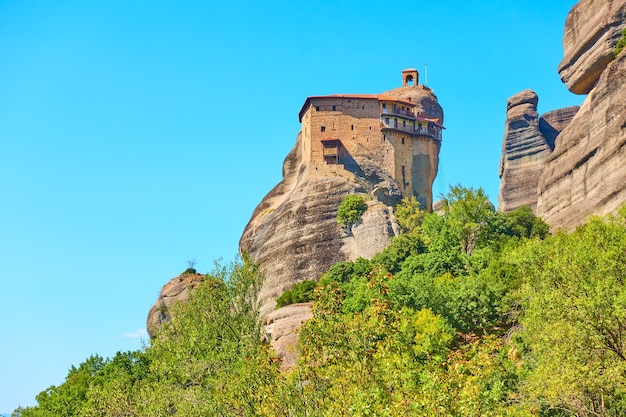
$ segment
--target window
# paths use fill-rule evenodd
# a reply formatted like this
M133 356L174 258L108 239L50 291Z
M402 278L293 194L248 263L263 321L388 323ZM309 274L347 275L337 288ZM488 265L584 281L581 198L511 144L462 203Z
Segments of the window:
M385 124L389 124L390 122L390 120L387 116L385 119Z
M320 111L320 107L319 106L315 106L316 111Z
M403 123L403 128L406 128L406 121L401 122Z
M386 109L386 103L382 103L382 108L385 109Z
M403 146L405 143L405 139L403 136L402 141Z
M332 107L332 111L336 111L336 107L334 104Z
M321 126L321 132L325 132L326 127L325 126Z
M354 130L354 125L351 125L351 130Z

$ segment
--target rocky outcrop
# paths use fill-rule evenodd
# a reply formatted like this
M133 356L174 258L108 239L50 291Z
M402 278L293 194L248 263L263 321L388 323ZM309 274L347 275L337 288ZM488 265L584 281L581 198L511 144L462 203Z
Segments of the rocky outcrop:
M241 238L240 245L242 252L247 252L253 261L258 263L266 278L260 294L261 314L266 315L275 308L275 300L294 284L305 279L317 280L335 263L359 257L369 257L383 249L398 230L391 208L375 199L371 200L360 224L353 227L351 233L346 233L339 227L336 219L337 209L347 195L358 193L374 195L383 188L388 192L382 193L389 198L397 187L390 186L389 180L382 180L385 174L358 177L348 172L338 172L338 176L309 177L307 165L299 163L296 149L300 149L298 142L285 161L283 181L268 194L255 211ZM381 181L377 183L370 182L374 177ZM367 173L375 169L370 163Z
M539 129L553 151L557 136L569 125L579 110L579 106L571 106L565 108L554 110L541 115L539 122Z
M311 303L300 303L286 306L271 312L267 314L265 321L265 329L269 337L271 346L278 356L281 361L281 369L285 370L291 368L295 365L297 358L297 354L298 330L304 322L312 318Z
M532 122L525 126L519 122L523 132L517 132L507 129L501 167L501 184L500 209L509 210L524 201L536 203L535 213L543 218L554 229L571 229L584 222L593 214L602 215L615 212L626 200L626 52L614 58L614 49L626 24L626 0L581 0L568 15L564 37L564 57L559 67L559 72L570 91L580 94L589 93L580 108L567 108L548 113L539 119L538 128L544 139L542 143ZM536 159L528 158L526 154L534 146ZM508 115L506 128L513 119ZM519 162L526 160L526 167Z
M616 60L610 63L599 79L596 86L589 94L571 123L558 137L555 148L547 162L538 189L537 213L554 228L572 228L583 222L592 214L605 214L616 211L626 200L626 53L621 53Z
M523 205L528 205L535 211L537 202L537 187L547 159L552 151L556 137L571 120L579 107L572 107L551 112L539 117L537 112L538 96L533 90L525 90L511 97L507 102L507 115L499 175L501 179L499 198L499 210L506 212L513 210Z
M567 17L563 41L564 55L558 69L561 78L569 90L577 94L586 94L590 92L608 65L614 58L613 51L620 38L626 17L626 0L582 0L574 6Z
M180 301L184 302L188 300L190 292L201 283L205 280L207 276L194 273L184 273L172 279L162 287L156 302L149 311L146 323L146 328L151 338L153 336L155 327L168 320L169 316L168 310L170 305L176 301Z
M430 88L421 84L410 88L402 87L390 90L384 93L386 95L402 100L411 102L416 104L418 114L423 114L438 120L439 124L444 125L444 117L443 110L439 104L437 98Z

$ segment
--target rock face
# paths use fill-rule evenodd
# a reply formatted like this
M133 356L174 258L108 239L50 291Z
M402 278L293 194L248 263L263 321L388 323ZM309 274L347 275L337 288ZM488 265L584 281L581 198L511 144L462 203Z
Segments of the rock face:
M307 279L317 280L335 263L360 257L369 257L382 250L397 233L398 227L390 207L375 199L368 202L368 208L360 224L353 227L351 235L346 234L338 225L336 218L337 209L347 195L358 193L369 193L373 196L383 188L385 198L398 202L402 196L394 190L392 180L387 179L374 184L370 179L339 172L337 176L309 177L307 165L300 163L297 150L301 148L298 142L285 161L283 170L284 178L263 200L254 212L241 238L240 248L250 254L252 261L257 262L265 275L265 281L260 294L261 312L263 317L275 308L275 300L295 283ZM384 178L384 172L379 172L378 178Z
M538 189L537 213L554 228L572 228L583 222L592 214L605 214L616 211L626 200L626 53L621 53L615 61L611 62L583 103L579 111L570 124L558 137L555 148L547 162Z
M146 328L151 338L156 327L169 319L168 308L170 304L176 301L180 301L184 302L188 300L190 292L202 282L207 276L199 274L184 273L179 276L172 279L162 287L156 303L150 309L147 317Z
M535 213L543 218L554 229L571 229L586 221L590 215L614 213L626 200L626 52L614 58L614 49L626 24L626 0L581 0L568 15L563 42L565 55L558 70L571 92L588 95L578 111L573 107L544 114L537 125L532 118L532 109L523 107L522 100L515 98L511 109L507 103L507 131L505 135L501 168L501 181L500 210L510 210L523 202L532 204L536 202ZM537 133L537 129L545 139L543 144Z
M567 17L563 41L564 51L564 57L558 69L562 79L569 90L576 94L588 94L596 83L602 73L613 59L613 53L615 46L619 40L626 20L626 0L582 0L574 6Z
M523 205L529 205L535 212L537 201L537 187L546 161L554 146L554 141L560 132L572 119L579 107L572 107L551 112L539 117L537 111L538 97L534 91L526 90L511 97L507 102L507 115L499 177L501 178L499 200L499 209L505 212L513 210Z
M297 357L297 352L296 347L298 340L298 336L297 332L304 322L312 318L311 303L300 303L286 306L271 312L266 316L265 325L266 331L270 337L270 344L278 356L281 361L281 370L289 369L295 365Z

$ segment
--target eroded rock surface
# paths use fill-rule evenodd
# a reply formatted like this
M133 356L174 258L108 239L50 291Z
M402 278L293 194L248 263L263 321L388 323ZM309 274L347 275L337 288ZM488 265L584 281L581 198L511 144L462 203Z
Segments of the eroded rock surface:
M295 365L297 358L298 331L304 322L312 318L311 303L301 303L286 306L268 313L265 320L265 329L270 339L270 344L278 356L281 361L281 369L287 369L291 368Z
M347 195L358 193L373 193L379 184L370 183L366 178L357 177L347 172L338 172L338 176L308 177L306 164L301 164L297 172L289 170L289 165L284 170L286 175L282 182L266 197L255 211L241 238L240 249L249 253L253 261L258 263L266 278L260 294L261 312L263 316L274 310L276 299L294 284L305 279L317 280L335 263L362 256L368 257L382 250L397 232L397 225L389 207L374 200L370 201L361 224L354 226L351 234L345 233L336 220L337 209ZM291 153L284 164L290 165L294 157ZM300 149L298 143L294 149Z
M149 310L146 323L146 328L151 338L154 333L155 327L168 320L169 316L168 309L171 304L176 301L180 301L184 302L188 300L191 291L206 279L206 275L196 274L184 273L172 279L162 287L156 302Z
M537 187L546 162L553 148L555 139L563 128L570 122L579 107L571 107L550 112L540 117L537 112L538 96L533 90L525 90L509 98L507 102L507 114L499 176L501 180L499 198L499 210L506 212L513 210L523 205L529 205L535 212L538 197L537 192Z
M550 112L541 117L536 129L534 121L527 121L533 112L516 105L513 109L522 114L508 114L501 169L501 184L500 209L508 210L523 202L536 202L535 213L543 218L554 229L572 229L583 223L593 214L603 215L615 212L626 200L626 52L614 58L614 49L626 24L626 0L581 0L570 12L567 18L564 37L564 57L558 69L563 81L573 93L588 94L580 108L568 108ZM509 129L509 122L516 122L518 129ZM537 127L545 142L537 135Z
M577 94L586 94L590 92L603 72L614 57L613 52L616 45L620 38L626 17L626 0L582 0L573 7L566 20L563 42L564 56L558 68L561 78L569 90Z
M538 187L539 197L537 207L537 213L554 228L572 228L584 222L592 214L605 214L616 211L626 200L626 54L622 53L603 72L596 86L589 94L571 123L561 133L557 139L555 148L548 160Z

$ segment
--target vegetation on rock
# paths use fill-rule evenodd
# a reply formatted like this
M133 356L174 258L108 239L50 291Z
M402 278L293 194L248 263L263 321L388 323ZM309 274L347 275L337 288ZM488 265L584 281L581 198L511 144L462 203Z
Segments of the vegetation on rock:
M622 31L622 35L616 46L614 53L615 57L617 57L620 53L626 46L626 29L625 27Z
M363 197L358 195L347 195L344 199L338 209L337 216L337 220L340 226L344 227L346 229L350 229L353 225L358 223L367 209L367 205L365 202Z
M394 211L397 221L403 232L409 232L407 231L417 230L422 223L426 212L420 208L422 207L413 195L410 199L406 197L402 199L401 203L396 206Z
M218 269L186 302L172 305L172 320L159 326L150 346L136 352L120 353L110 360L94 356L69 372L66 381L39 394L37 406L16 410L15 417L75 416L393 416L481 416L544 417L589 416L618 417L626 414L626 221L626 208L616 217L594 218L570 234L549 235L547 226L524 207L508 214L496 212L481 191L452 186L442 214L427 213L375 257L336 264L322 277L314 292L313 318L300 329L298 364L290 371L280 372L279 362L263 337L255 300L262 277L249 261ZM297 293L309 293L311 284L302 283Z
M277 300L277 308L292 304L299 303L307 302L313 300L313 291L316 286L316 282L311 280L305 280L296 284L282 294Z

